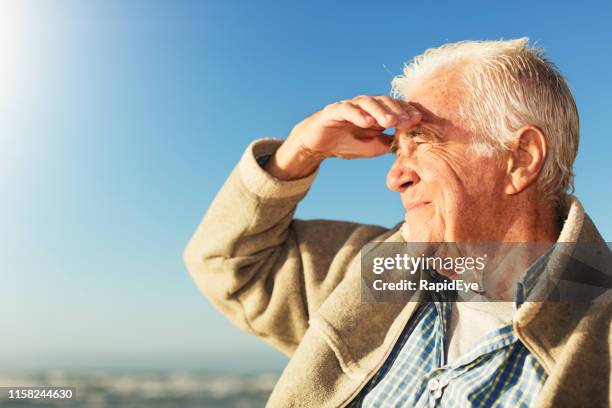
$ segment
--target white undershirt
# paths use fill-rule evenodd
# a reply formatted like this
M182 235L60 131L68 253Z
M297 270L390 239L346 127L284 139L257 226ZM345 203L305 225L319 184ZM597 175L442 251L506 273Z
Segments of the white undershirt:
M450 322L445 338L445 348L447 359L446 363L451 364L464 354L472 349L483 337L499 327L508 323L511 321L516 310L515 302L503 302L490 300L483 296L478 295L467 301L462 301L452 302L452 310Z

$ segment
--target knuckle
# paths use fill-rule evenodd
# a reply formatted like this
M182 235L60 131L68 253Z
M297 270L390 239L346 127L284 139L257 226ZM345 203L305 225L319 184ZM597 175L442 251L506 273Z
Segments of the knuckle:
M398 100L399 105L404 109L409 111L410 110L416 110L416 108L409 103L403 100Z
M345 114L350 111L355 109L355 105L350 101L343 101L339 103L338 108L341 111Z
M323 108L323 111L329 111L337 109L340 106L341 102L334 102L327 105Z

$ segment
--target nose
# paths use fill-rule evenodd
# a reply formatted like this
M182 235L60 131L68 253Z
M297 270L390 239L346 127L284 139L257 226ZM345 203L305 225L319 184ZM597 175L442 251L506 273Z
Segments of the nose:
M414 186L420 181L420 178L412 166L402 157L397 157L387 175L387 187L392 191L401 193Z

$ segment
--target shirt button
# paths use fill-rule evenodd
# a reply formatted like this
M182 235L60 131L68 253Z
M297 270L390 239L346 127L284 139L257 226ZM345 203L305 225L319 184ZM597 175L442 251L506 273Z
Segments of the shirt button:
M434 379L430 379L428 383L428 389L431 391L435 391L439 389L440 385L439 381L437 379L433 378Z

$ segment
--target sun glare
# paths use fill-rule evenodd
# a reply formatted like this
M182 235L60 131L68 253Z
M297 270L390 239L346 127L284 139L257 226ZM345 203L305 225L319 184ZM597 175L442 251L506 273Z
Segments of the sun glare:
M12 91L19 87L19 74L27 52L25 40L27 33L26 3L21 3L16 0L0 1L0 70L1 98L6 100L7 95L10 99Z

